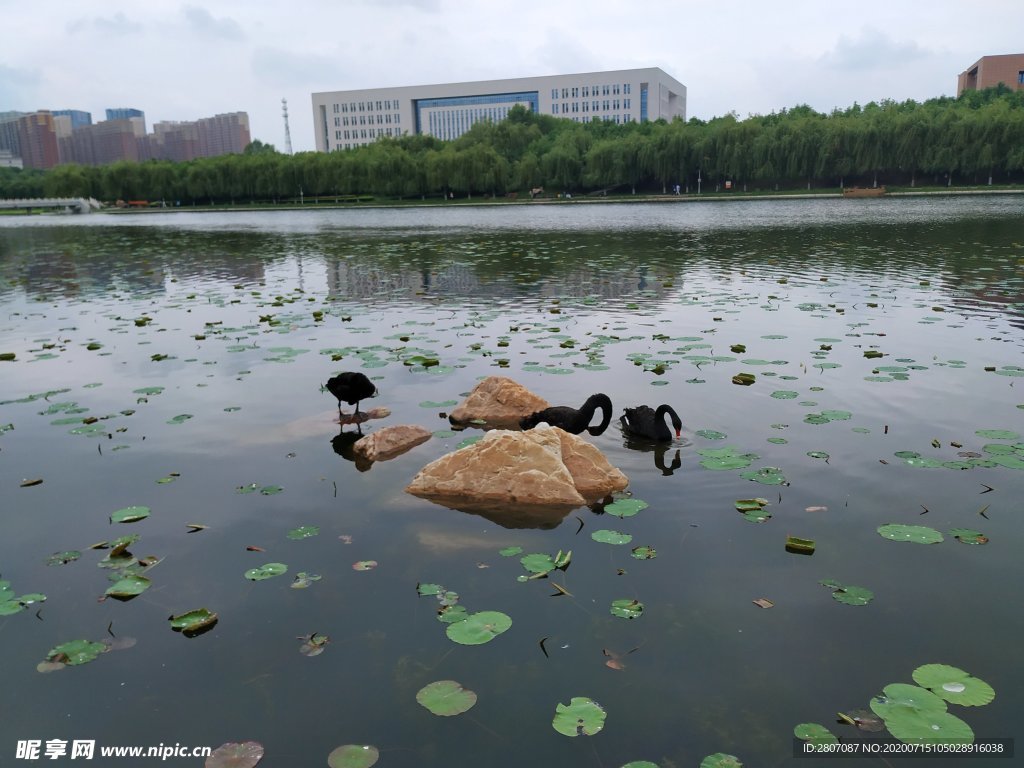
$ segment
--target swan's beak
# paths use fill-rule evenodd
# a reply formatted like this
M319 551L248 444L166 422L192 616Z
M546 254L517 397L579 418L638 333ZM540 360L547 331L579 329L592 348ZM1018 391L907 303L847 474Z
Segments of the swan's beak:
M680 438L681 436L681 429L676 429L676 438Z

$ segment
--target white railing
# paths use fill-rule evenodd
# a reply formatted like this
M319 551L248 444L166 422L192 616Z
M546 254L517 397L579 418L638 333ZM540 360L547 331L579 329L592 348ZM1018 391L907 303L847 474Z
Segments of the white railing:
M24 209L29 210L43 208L57 208L68 209L76 213L87 213L93 210L100 210L103 206L93 198L76 197L78 198L35 198L13 199L0 199L0 209Z

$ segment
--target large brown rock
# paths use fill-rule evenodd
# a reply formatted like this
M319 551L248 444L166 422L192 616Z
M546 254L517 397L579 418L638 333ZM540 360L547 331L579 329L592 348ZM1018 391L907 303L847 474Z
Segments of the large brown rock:
M450 414L450 420L456 424L463 424L475 420L482 420L489 426L503 426L518 427L520 419L533 413L548 408L550 404L510 378L495 376L491 376L479 382L463 401Z
M371 461L385 461L396 457L432 438L432 433L423 427L412 425L396 425L383 428L356 441L352 448L355 453Z
M627 486L628 480L622 472L611 465L600 451L582 439L557 428L540 428L527 431L492 430L476 443L448 454L424 467L406 489L410 493L459 508L459 501L471 504L500 503L515 506L578 507Z

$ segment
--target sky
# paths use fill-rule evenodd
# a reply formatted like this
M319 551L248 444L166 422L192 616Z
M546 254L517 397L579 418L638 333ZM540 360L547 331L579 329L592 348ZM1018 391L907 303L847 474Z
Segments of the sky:
M156 121L188 121L239 110L248 113L252 138L286 150L282 98L287 99L292 148L296 152L315 149L311 93L331 91L659 67L687 87L687 116L708 119L734 111L741 118L806 104L821 112L885 99L922 101L942 95L955 96L957 75L984 55L1024 52L1021 0L930 0L717 0L544 0L191 0L105 0L101 2L0 0L0 110L78 109L91 112L94 123L104 119L106 108L132 107L144 111L148 132Z

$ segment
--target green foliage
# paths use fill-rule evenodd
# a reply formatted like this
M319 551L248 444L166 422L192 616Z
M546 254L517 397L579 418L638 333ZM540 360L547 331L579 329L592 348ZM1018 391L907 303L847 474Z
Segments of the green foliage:
M1019 182L1024 168L1024 94L1003 87L922 102L886 100L822 114L805 105L740 120L735 113L713 119L648 123L574 122L516 107L502 123L479 123L455 141L445 142L429 136L383 137L369 145L338 152L281 154L271 145L254 140L244 153L176 163L166 161L120 162L104 166L61 165L47 171L0 168L0 198L90 195L106 201L141 200L172 205L353 202L373 196L392 198L518 194L521 200L531 188L546 187L546 194L647 191L664 193L676 184L695 193L700 172L703 193L722 190L724 180L732 180L734 189L763 190L881 184L935 185Z

